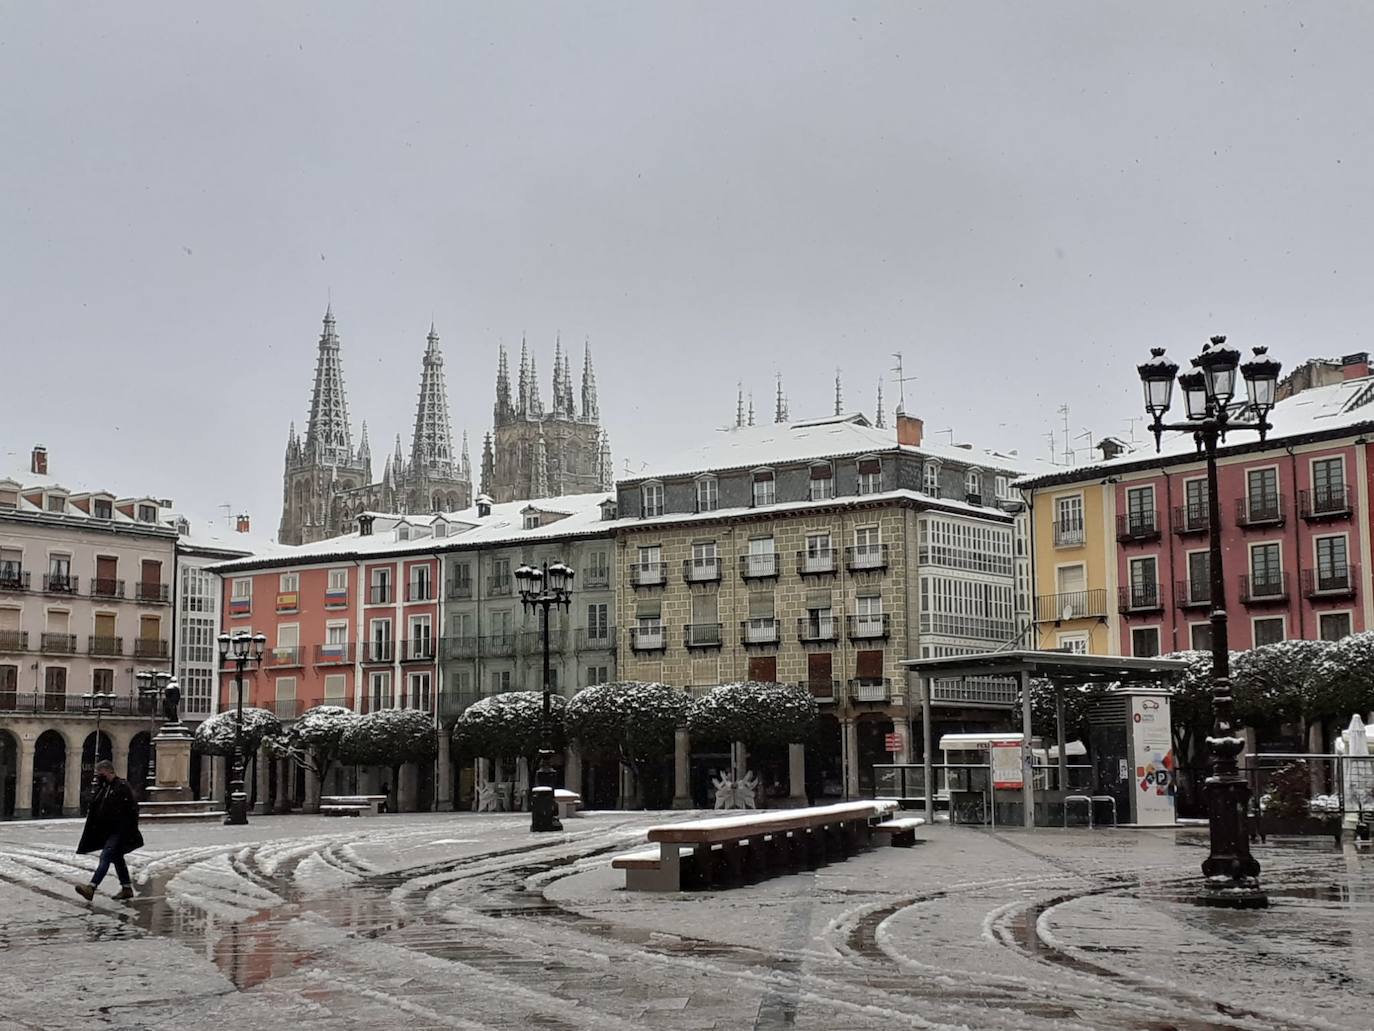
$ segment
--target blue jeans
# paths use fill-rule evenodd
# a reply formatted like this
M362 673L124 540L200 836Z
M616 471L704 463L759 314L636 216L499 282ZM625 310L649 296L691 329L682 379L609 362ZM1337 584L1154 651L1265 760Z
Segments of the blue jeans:
M125 861L120 851L121 843L120 835L114 834L107 839L101 851L98 865L92 877L91 884L97 887L105 876L112 865L122 886L129 886L131 882Z

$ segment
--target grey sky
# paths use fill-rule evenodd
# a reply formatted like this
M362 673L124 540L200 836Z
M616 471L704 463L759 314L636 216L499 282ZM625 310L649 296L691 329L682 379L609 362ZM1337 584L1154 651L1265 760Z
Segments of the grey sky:
M1072 432L1121 433L1140 407L1133 366L1153 343L1189 356L1210 331L1269 346L1283 362L1368 348L1371 264L1371 9L1368 5L1026 4L430 4L40 5L0 3L0 452L46 443L59 478L169 496L201 516L228 502L275 532L287 422L304 419L321 314L332 290L355 428L366 418L376 454L409 435L425 333L432 315L443 338L454 427L470 430L475 463L491 413L497 342L537 344L545 397L555 331L577 346L589 334L619 471L729 421L740 378L768 416L776 368L782 369L795 418L831 410L834 366L843 366L847 407L872 413L875 384L899 349L908 355L908 410L958 437L1046 456L1057 405L1070 402Z

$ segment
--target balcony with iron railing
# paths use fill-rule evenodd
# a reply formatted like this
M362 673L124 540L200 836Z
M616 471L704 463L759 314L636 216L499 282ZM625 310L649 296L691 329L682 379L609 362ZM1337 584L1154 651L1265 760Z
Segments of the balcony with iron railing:
M616 639L614 627L607 626L591 628L578 628L577 633L577 641L579 649L588 650L607 650L614 649Z
M370 605L394 604L394 594L391 583L385 584L371 584L368 589L367 600Z
M1076 547L1085 544L1085 525L1081 519L1053 522L1053 543L1055 547Z
M885 570L888 565L888 544L869 544L846 547L846 564L849 571L854 573L871 572L879 572Z
M1263 493L1237 498L1235 502L1237 525L1244 528L1268 526L1281 526L1285 523L1284 502L1283 495L1278 493Z
M125 583L122 579L97 577L90 580L90 593L93 598L108 599L122 599L125 595Z
M828 549L821 551L800 551L796 553L798 574L802 576L815 576L832 575L837 572L836 550Z
M333 642L335 643L315 644L314 649L314 665L344 665L353 663L354 647L352 642Z
M437 699L437 708L440 719L445 720L455 718L460 715L484 696L478 691L469 690L465 691L442 692Z
M1057 622L1083 618L1104 618L1107 614L1107 593L1105 589L1094 589L1036 596L1036 622Z
M848 615L847 620L848 636L850 640L861 640L884 639L889 636L889 626L890 614L885 613L879 614L866 614Z
M40 651L47 654L76 654L76 635L68 633L55 633L43 632L40 637Z
M738 559L741 579L748 580L776 579L779 575L779 567L778 556L776 552L750 553L740 555Z
M509 575L490 575L487 579L487 588L489 596L511 596L513 587L513 578Z
M1351 488L1347 485L1343 485L1299 491L1299 510L1302 518L1310 522L1349 518L1353 512L1353 502Z
M656 587L664 586L666 582L666 562L646 562L632 563L629 567L630 585L635 588Z
M43 578L43 591L47 593L75 595L79 592L79 577L65 574L45 574Z
M134 642L134 656L140 658L166 660L169 656L169 644L166 639L138 638Z
M1157 510L1121 513L1117 517L1117 541L1124 544L1141 543L1158 540L1161 534Z
M1175 605L1180 608L1202 608L1209 607L1211 603L1211 585L1209 580L1185 580L1177 581L1175 585Z
M721 560L717 557L699 557L683 560L683 576L686 583L700 583L719 582L721 578Z
M24 570L15 562L0 563L0 592L19 592L28 591L30 584L30 573Z
M446 660L465 660L477 658L479 647L479 638L475 635L460 635L447 637L442 639L441 653Z
M689 649L718 649L722 647L723 640L722 623L693 623L684 625L684 646Z
M1200 501L1174 506L1173 532L1177 535L1182 536L1194 534L1206 534L1210 528L1210 515L1209 506L1206 501Z
M780 639L780 621L774 617L756 617L741 621L741 643L746 646L776 646Z
M1240 594L1242 603L1252 605L1287 602L1289 595L1287 573L1259 575L1243 574L1240 578Z
M666 650L666 634L664 629L661 625L656 627L630 627L631 638L630 643L631 650L635 652L650 652Z
M90 635L88 639L88 653L93 656L105 656L114 657L123 655L123 641L121 637L109 637Z
M1121 614L1140 614L1160 611L1163 607L1163 597L1159 583L1134 583L1119 588L1118 609Z
M600 567L583 571L579 579L578 586L585 590L603 590L610 587L610 570L606 567Z
M514 632L497 633L485 635L480 639L480 653L482 657L510 657L515 654L516 642L516 636Z
M841 696L840 681L834 680L815 679L799 681L797 686L808 691L817 702L834 702Z
M4 630L0 632L0 653L14 653L28 651L28 631Z
M887 703L892 695L890 678L856 678L848 680L848 696L852 702Z
M272 699L266 701L265 707L280 720L294 720L300 717L303 710L303 700L293 698L291 699Z
M79 694L68 695L65 690L39 693L24 693L0 690L0 713L68 713L80 715L91 712L85 699ZM138 697L116 696L109 699L107 708L102 709L102 717L147 717L149 709Z
M390 640L375 640L362 643L360 659L365 664L389 664L394 661L395 651L394 642Z
M798 619L797 624L798 640L802 643L832 643L838 640L839 619L833 615L822 617L802 617Z
M170 600L170 589L169 584L139 581L136 585L136 601L154 604L167 604Z
M1327 569L1308 569L1302 571L1302 582L1304 596L1311 600L1347 598L1354 596L1358 579L1358 567L1350 565L1332 567Z
M472 581L470 580L452 581L448 584L447 596L449 600L471 600L474 594Z
M520 654L534 656L542 655L543 647L543 631L539 629L519 630L518 645ZM548 632L550 653L560 653L566 649L566 630L559 627L551 627Z
M298 645L293 646L280 646L266 649L263 658L263 665L267 667L294 667L302 665L304 649Z
M431 580L411 581L406 584L406 601L411 603L431 601L435 600L434 586Z
M401 662L433 662L435 658L434 638L430 637L415 637L402 640L402 646Z

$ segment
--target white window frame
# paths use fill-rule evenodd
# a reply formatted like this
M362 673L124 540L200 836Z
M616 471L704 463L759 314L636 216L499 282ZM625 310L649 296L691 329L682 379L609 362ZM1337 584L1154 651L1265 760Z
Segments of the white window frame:
M821 501L833 499L835 495L834 486L834 469L830 462L812 462L808 468L809 483L808 490L808 498L812 501ZM811 475L811 471L817 468L825 468L829 470L830 475L818 478Z
M1131 654L1136 657L1135 634L1143 632L1153 631L1155 636L1155 655L1147 657L1156 657L1163 654L1163 644L1162 627L1159 623L1130 627Z
M331 568L328 572L327 590L335 592L348 589L348 567L341 568Z
M1068 648L1072 654L1088 654L1090 647L1090 634L1086 631L1072 631L1056 634L1056 647L1061 648ZM1081 645L1081 649L1077 646Z
M247 600L251 602L253 595L253 580L250 576L249 577L235 578L231 581L231 600Z
M717 511L719 505L719 485L718 478L714 475L704 475L696 478L695 487L696 511L701 512Z
M1253 647L1258 647L1257 636L1257 625L1262 622L1277 620L1281 622L1282 628L1281 642L1288 640L1287 627L1287 614L1271 614L1270 615L1256 616L1251 619L1251 643Z
M1211 631L1211 626L1210 619L1206 621L1197 621L1187 624L1188 628L1188 640L1189 650L1205 650L1210 651L1211 645L1210 637ZM1209 638L1206 650L1196 648L1196 642L1195 633L1199 628L1207 630Z
M423 711L430 711L433 706L433 682L432 673L427 670L409 672L406 679L406 692L405 703L406 707ZM423 706L416 704L416 698L417 690L422 684L425 697Z
M287 594L290 593L299 593L299 589L300 577L298 572L284 572L279 575L279 593Z
M377 670L370 672L368 678L366 708L369 712L395 707L392 670Z
M1356 632L1354 626L1354 616L1353 609L1345 609L1325 610L1317 612L1317 628L1319 640L1328 640L1322 636L1322 620L1329 617L1344 616L1347 621L1348 632L1345 636L1351 636Z
M347 706L348 702L348 678L346 673L333 673L323 676L323 690L324 704ZM331 683L336 683L340 686L338 691L331 691Z
M659 481L650 481L641 485L641 510L643 518L650 518L662 515L664 511L664 484Z
M982 475L980 470L976 468L971 468L966 471L965 478L965 483L966 495L971 495L982 496Z
M1086 543L1086 507L1085 496L1082 490L1055 496L1053 500L1053 521L1052 532L1055 547L1083 547ZM1068 530L1060 530L1067 521L1063 518L1065 504L1072 506L1076 503L1077 512L1077 538L1073 537Z
M941 463L935 460L928 460L924 463L923 472L923 492L931 497L938 498L940 494L940 475L942 467Z
M861 495L880 494L883 488L881 459L877 454L860 457L856 464L856 494ZM863 464L874 460L880 465L877 472L866 473L857 471Z
M758 468L751 471L751 499L753 507L764 507L776 504L777 498L777 478L776 471L771 468ZM760 474L766 474L767 479L760 479Z

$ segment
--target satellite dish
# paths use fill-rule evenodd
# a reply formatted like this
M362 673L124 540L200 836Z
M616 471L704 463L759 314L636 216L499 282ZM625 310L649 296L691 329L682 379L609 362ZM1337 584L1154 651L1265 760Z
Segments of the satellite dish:
M1061 615L1061 619L1066 621L1073 618L1073 607L1071 603L1066 603L1063 608Z

